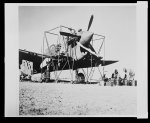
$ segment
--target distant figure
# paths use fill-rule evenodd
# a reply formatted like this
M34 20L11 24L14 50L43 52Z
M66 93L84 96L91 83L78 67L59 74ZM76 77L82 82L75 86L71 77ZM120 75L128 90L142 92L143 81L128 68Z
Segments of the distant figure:
M107 79L106 74L103 75L104 86L106 86L106 82L108 82L108 77Z
M112 77L110 77L114 79L114 73L112 73Z
M114 74L114 85L119 85L119 77L120 77L117 69L115 69Z
M135 86L137 86L137 80L135 80Z
M114 73L112 73L111 80L111 86L115 85L114 84Z
M125 74L123 80L123 84L126 85L127 85L128 82L127 77L127 69L124 69Z
M134 71L130 69L129 74L129 76L128 85L131 86L133 85L135 75Z
M119 82L120 87L121 86L125 84L123 84L123 80L119 75L119 81L118 79Z

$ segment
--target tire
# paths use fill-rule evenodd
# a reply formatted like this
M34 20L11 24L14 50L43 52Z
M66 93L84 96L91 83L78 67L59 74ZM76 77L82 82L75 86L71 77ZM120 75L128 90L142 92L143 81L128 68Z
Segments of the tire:
M80 83L85 83L85 77L83 73L79 73L77 78L77 82Z
M47 78L45 80L46 83L50 82L50 80L51 79Z

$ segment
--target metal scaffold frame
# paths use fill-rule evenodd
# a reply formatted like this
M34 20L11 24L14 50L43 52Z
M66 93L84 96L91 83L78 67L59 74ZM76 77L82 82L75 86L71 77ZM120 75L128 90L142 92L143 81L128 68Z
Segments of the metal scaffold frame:
M64 68L67 64L69 65L69 69L71 77L71 84L73 81L73 72L75 57L77 57L76 54L76 49L71 49L70 51L70 55L71 53L73 57L72 62L72 66L69 61L68 51L67 54L67 60L66 62L60 71L58 75L58 66L59 62L60 58L59 60L61 53L60 55L60 50L58 53L57 66L54 65L54 62L52 56L50 56L48 57L52 60L50 61L49 61L53 67L55 77L55 81L58 82L60 74L61 74ZM60 44L61 39L62 37L62 41L64 44L66 47L66 42L65 37L66 36L60 35L60 33L57 34L53 32L54 30L58 29L58 31L62 31L64 28L67 29L69 30L67 31L73 31L71 30L75 31L76 30L71 28L64 26L61 25L57 27L50 30L44 32L43 42L42 45L43 45L42 48L42 60L43 62L44 49L44 45L45 43L44 43L46 40L46 43L48 50L49 54L51 52L50 50L50 46L47 38L47 34L53 35L57 36L57 45ZM91 68L89 72L88 69L90 68L87 68L86 67L87 71L86 73L82 67L82 70L84 74L85 76L86 74L86 81L87 79L86 83L87 83L92 80L92 79L95 69L96 66L92 66L92 55L90 52L91 58ZM101 41L102 39L102 42L98 50L98 54L100 55L101 50L104 43L104 61L105 59L105 36L96 34L94 34L93 37L96 36L100 37L97 39L92 38L91 44L93 48L93 42L96 41ZM102 75L99 67L97 67L101 77L102 79ZM103 67L103 76L104 74L104 65ZM66 48L65 46L65 51L67 51L67 46ZM73 55L74 53L75 55L75 56ZM43 64L42 65L43 67ZM41 72L42 74L42 71Z

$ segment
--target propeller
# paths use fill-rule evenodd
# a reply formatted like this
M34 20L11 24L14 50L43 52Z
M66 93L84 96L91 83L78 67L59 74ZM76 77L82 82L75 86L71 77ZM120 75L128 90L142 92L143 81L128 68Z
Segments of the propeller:
M92 14L89 22L87 31L89 31L90 28L94 17Z
M98 54L95 53L95 52L88 48L84 46L79 42L77 42L77 45L83 48L84 49L97 57L99 57Z

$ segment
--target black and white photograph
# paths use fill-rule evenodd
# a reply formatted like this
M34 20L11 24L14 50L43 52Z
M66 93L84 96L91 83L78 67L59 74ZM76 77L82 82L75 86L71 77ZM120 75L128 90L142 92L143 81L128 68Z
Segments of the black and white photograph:
M13 68L9 70L9 65L6 64L6 70L15 74L16 79L11 79L5 85L10 87L6 89L6 100L13 96L7 95L10 91L7 89L15 87L15 104L17 117L137 117L139 109L138 110L139 92L139 87L145 87L147 83L146 78L144 79L144 83L140 82L141 78L147 76L147 72L144 76L139 77L140 74L139 69L139 63L142 63L143 72L145 72L147 61L139 62L139 58L146 60L147 56L141 54L147 50L143 48L145 43L139 46L137 33L138 34L137 28L138 19L137 12L137 4L85 4L46 4L17 4L16 11L17 18L13 21L16 21L16 38L16 43L9 43L11 39L6 37L8 52L12 52L11 47L16 50L14 51L17 56L7 56L7 51L5 56L15 62ZM16 115L9 112L12 109L8 106L6 108L9 117ZM6 20L12 23L11 19L14 15L7 15ZM11 31L6 24L6 34ZM10 3L5 9L11 8ZM143 106L147 106L147 102L145 102ZM5 58L5 62L10 61ZM6 101L6 105L10 104ZM140 46L144 49L139 49ZM141 108L144 110L147 108ZM144 116L147 117L146 113Z

